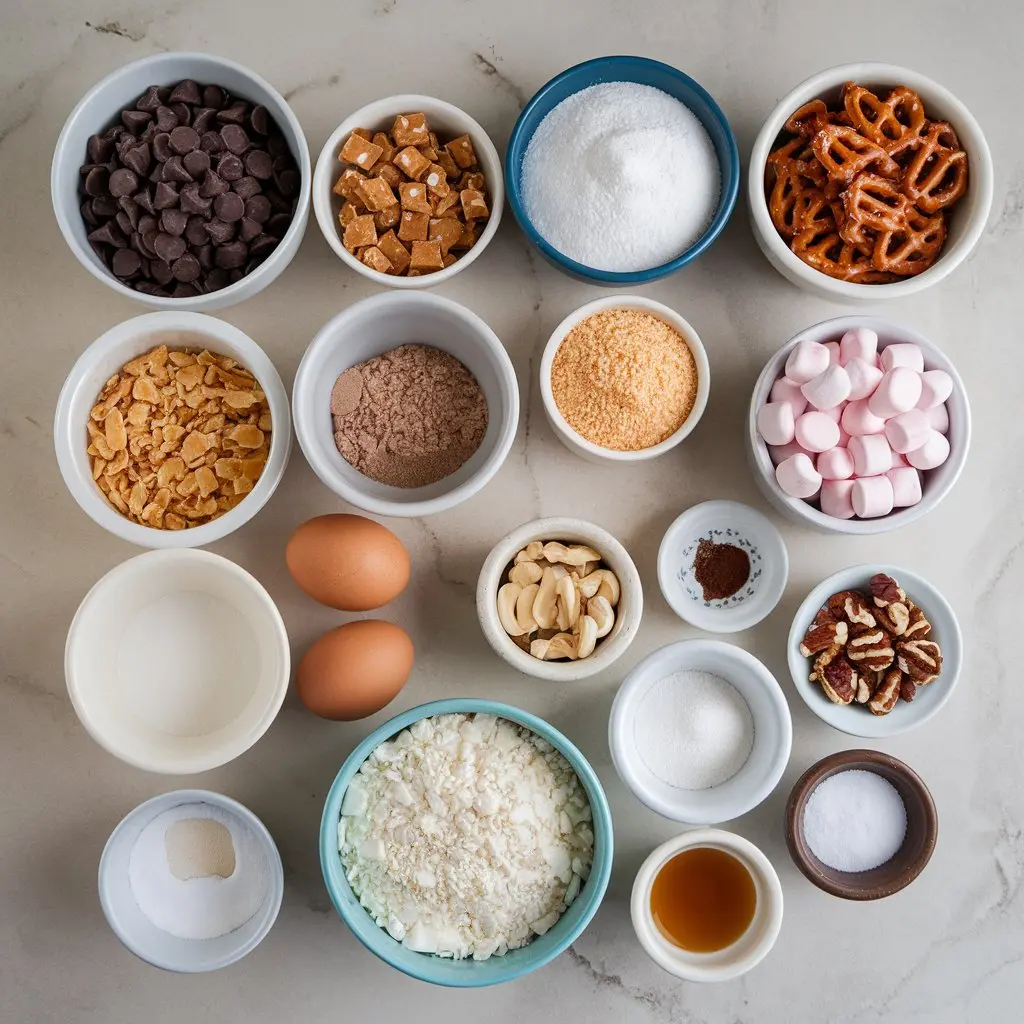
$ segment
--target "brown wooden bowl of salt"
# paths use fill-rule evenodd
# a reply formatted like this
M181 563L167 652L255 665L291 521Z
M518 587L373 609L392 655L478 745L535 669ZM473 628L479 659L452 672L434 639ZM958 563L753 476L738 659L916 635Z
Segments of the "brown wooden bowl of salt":
M868 749L852 749L831 754L812 765L793 786L786 808L786 837L790 854L797 867L815 886L837 897L853 900L874 900L889 896L908 886L924 870L934 850L938 832L937 812L931 794L921 778L907 765L891 755Z

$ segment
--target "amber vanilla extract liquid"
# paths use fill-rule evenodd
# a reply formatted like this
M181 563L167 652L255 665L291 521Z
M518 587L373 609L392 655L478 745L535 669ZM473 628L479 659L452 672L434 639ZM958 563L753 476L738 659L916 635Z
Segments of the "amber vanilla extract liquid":
M650 897L651 910L655 924L667 940L688 952L709 953L727 948L743 935L753 919L757 904L756 888L750 873L740 860L725 851L710 847L697 847L681 852L666 862L655 878Z

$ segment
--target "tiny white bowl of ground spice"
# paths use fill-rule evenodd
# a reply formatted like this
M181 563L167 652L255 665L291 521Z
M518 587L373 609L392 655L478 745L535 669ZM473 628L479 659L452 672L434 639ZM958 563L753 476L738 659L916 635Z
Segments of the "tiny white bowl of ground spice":
M704 347L692 326L670 307L639 296L615 295L585 304L566 317L553 332L545 348L540 366L540 386L544 409L555 434L569 450L592 462L629 462L658 457L677 445L693 431L706 407L710 386L710 370Z
M519 393L513 365L499 339L479 316L452 300L417 292L379 294L349 306L326 324L310 343L297 371L293 389L293 413L297 439L310 465L326 487L354 506L377 515L417 517L450 509L478 492L500 468L514 440L519 414Z

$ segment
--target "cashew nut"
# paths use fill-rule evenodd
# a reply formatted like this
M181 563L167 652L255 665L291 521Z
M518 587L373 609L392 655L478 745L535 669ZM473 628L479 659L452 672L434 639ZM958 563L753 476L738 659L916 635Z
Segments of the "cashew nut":
M542 569L536 562L523 560L523 561L515 563L508 575L508 580L513 583L516 583L524 587L540 582L542 574Z
M585 658L592 654L596 646L597 634L597 626L595 620L588 614L580 617L580 628L577 640L577 658Z
M560 579L557 584L557 590L560 618L564 615L565 625L559 622L559 629L567 629L575 625L579 617L580 611L580 599L576 587L577 581L570 575Z
M534 639L530 645L530 655L540 660L545 660L545 656L550 642L548 639Z
M538 628L533 613L533 607L539 588L538 583L532 583L523 587L516 603L515 610L516 622L525 633L529 634Z
M543 545L543 555L550 563L562 563L572 566L580 566L588 561L600 559L600 555L594 550L583 545L577 545L567 546L558 542L549 542Z
M613 607L617 605L620 597L620 588L618 579L610 569L597 569L580 581L580 593L588 599L598 595L606 597Z
M531 561L536 562L543 558L543 543L539 541L532 541L523 549L516 554L514 561L517 563L525 561Z
M577 645L576 638L570 634L564 633L558 633L548 641L542 660L555 660L561 658L576 660L577 656Z
M586 608L586 616L594 621L597 629L596 636L601 639L610 632L614 624L615 618L613 609L608 599L601 594L588 600Z
M519 626L516 616L516 608L518 600L523 589L518 583L507 583L499 589L497 596L497 610L500 623L508 635L514 637L522 635L525 631Z
M557 584L559 578L556 574L554 567L549 566L544 568L533 608L533 617L540 628L547 629L553 628L557 620Z

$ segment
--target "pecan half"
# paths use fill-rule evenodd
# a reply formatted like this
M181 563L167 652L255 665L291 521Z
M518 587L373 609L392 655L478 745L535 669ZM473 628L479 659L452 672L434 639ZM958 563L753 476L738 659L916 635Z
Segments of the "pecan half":
M900 696L902 673L897 668L892 668L884 673L882 680L868 704L869 708L873 714L880 716L888 714L896 704Z
M854 591L846 591L835 594L829 598L828 607L833 616L838 619L844 619L852 625L876 626L876 620L863 595Z
M900 692L900 697L905 701L910 702L914 700L917 690L917 686L914 680L906 675L901 675Z
M903 636L911 622L911 613L907 602L894 601L884 606L877 608L874 614L879 625L893 636Z
M905 592L894 578L883 573L878 573L870 578L869 587L876 607L884 608L893 603L907 603L907 596Z
M834 623L838 620L832 612L827 604L819 609L812 623L812 627Z
M838 648L833 648L820 654L815 661L810 678L820 684L827 697L834 703L844 705L849 704L853 701L857 684L857 673L854 668L840 652Z
M861 626L854 629L847 644L846 653L849 660L862 670L868 669L878 672L886 670L893 664L895 653L889 634L880 627L871 627Z
M842 647L848 640L849 628L846 621L834 621L811 626L800 645L799 650L804 657L810 657L835 646Z
M902 635L905 640L918 639L922 639L929 636L932 630L932 626L925 616L921 609L911 603L910 608L909 622Z
M907 675L918 685L925 685L933 681L941 673L942 661L941 649L935 641L923 639L903 640L898 643L896 653L897 663L901 671Z
M854 699L856 703L863 704L867 704L873 695L878 686L881 676L880 674L867 670L858 674L856 691Z

